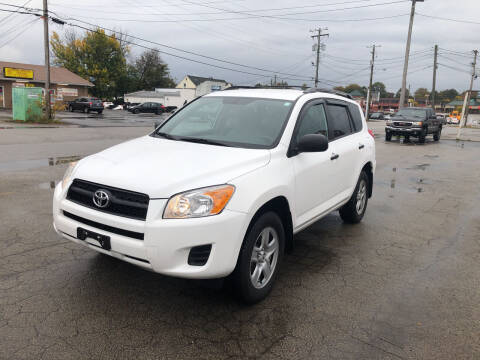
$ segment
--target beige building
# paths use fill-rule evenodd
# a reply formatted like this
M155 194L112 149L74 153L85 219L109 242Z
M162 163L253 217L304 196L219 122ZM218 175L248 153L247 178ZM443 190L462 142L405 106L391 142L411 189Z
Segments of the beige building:
M232 85L224 80L209 78L187 75L177 84L176 89L195 89L195 97L203 96L214 91L219 91L231 86Z
M0 108L12 108L12 87L38 87L45 88L46 75L45 66L10 62L4 62L0 61ZM51 91L56 101L71 101L78 97L83 97L88 96L88 90L95 85L90 82L64 68L58 67L51 67Z

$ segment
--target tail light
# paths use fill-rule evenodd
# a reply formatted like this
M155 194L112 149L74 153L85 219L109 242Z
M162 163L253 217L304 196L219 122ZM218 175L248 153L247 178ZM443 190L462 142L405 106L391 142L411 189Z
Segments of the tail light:
M374 134L372 130L370 129L368 129L368 133L374 138Z
M165 106L163 105L160 106L162 107L160 108L165 109Z
M92 105L92 102L89 102L89 105Z

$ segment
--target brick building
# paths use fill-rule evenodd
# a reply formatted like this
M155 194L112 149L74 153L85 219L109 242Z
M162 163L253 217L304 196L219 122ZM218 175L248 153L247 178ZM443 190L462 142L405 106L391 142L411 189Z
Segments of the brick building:
M46 76L45 66L10 62L6 62L0 61L0 108L12 108L12 87L39 87L44 88ZM51 67L51 85L50 87L56 101L70 101L78 97L88 96L89 88L95 86L90 82L64 68L58 67Z

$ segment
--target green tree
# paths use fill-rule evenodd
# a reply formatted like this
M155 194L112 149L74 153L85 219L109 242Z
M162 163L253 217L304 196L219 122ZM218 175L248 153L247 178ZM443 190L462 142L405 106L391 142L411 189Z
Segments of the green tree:
M452 101L455 100L459 93L458 92L456 89L445 89L447 90L440 91L438 94L438 99L442 102L447 103Z
M400 98L401 90L400 88L396 93L394 97L396 98ZM406 98L408 99L410 97L410 93L408 88L406 88Z
M79 37L73 32L66 32L63 39L54 31L51 41L52 50L54 57L54 64L58 66L62 66L84 78L91 81L95 86L91 91L92 95L101 98L112 98L123 94L122 86L125 86L125 80L127 77L127 70L126 55L128 52L128 48L122 40L112 35L107 35L101 28L94 31L85 33L83 37Z
M168 65L163 62L159 54L158 50L153 49L151 50L146 50L138 57L133 65L133 70L137 80L137 88L145 90L153 90L156 88L164 88L175 87L175 83L171 78L169 72Z
M414 95L416 100L424 100L429 98L430 94L427 88L419 88L415 91Z
M380 82L376 82L372 84L372 88L374 92L375 91L380 92L380 97L382 98L391 97L393 96L389 96L393 93L389 93L386 91L386 87L384 83Z

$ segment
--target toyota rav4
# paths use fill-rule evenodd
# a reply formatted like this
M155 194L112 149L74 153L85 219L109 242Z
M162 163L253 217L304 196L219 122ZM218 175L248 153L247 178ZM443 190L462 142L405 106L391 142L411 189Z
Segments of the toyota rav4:
M161 274L179 277L201 279L226 277L241 298L248 303L260 301L270 292L278 274L284 252L293 249L294 235L336 209L345 223L358 223L363 218L372 189L375 166L375 143L358 104L345 95L318 89L301 90L285 89L233 89L213 93L197 99L181 109L150 134L115 146L71 164L54 193L53 206L54 228L62 236L86 247Z

